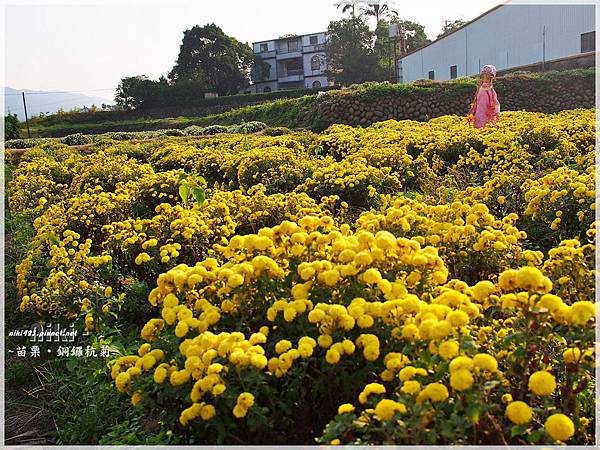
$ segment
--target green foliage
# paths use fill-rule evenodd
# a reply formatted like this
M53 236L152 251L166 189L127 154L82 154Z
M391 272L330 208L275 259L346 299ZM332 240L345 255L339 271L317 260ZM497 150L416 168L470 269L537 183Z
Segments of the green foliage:
M395 67L393 59L394 57L394 53L393 44L389 37L389 22L380 19L377 24L374 34L375 37L374 50L377 60L376 77L373 81L393 80Z
M5 142L5 148L21 149L39 146L45 143L53 142L52 138L32 138L30 139L16 139Z
M393 21L400 24L405 31L407 32L406 37L406 51L411 52L428 44L431 42L427 37L425 31L424 26L412 21L406 20Z
M20 139L20 123L18 118L16 114L7 114L4 119L4 139L5 141L13 139Z
M264 134L268 136L279 136L291 133L293 131L292 130L286 127L269 127L264 130Z
M77 133L75 134L69 135L61 139L60 142L67 145L71 146L72 145L81 145L90 143L91 141L89 138L81 133Z
M457 20L452 21L444 23L444 24L441 31L435 39L439 39L445 35L465 25L466 23L468 23L461 19L457 19Z
M292 99L281 99L259 105L249 106L228 111L222 114L209 116L194 120L199 125L204 125L215 124L228 125L237 124L250 121L257 121L265 123L271 126L282 126L292 128L313 128L318 122L319 118L316 110L317 104L316 96L303 96L303 97Z
M375 17L377 26L378 26L383 19L393 17L397 17L398 13L390 8L390 6L386 1L369 4L367 8L362 8L362 13L366 16L370 16Z
M249 133L255 133L263 130L268 127L264 122L256 121L252 121L248 122L235 126L231 127L231 132L244 134Z
M179 443L179 439L174 435L172 430L163 428L156 430L148 431L148 424L143 423L139 417L133 417L115 425L106 433L102 437L99 442L100 445L171 445Z
M425 95L433 93L433 89L428 87L422 87L412 84L393 84L385 82L383 83L363 83L350 92L350 94L365 102L370 103L377 101L377 100L391 96L398 96Z
M220 133L225 133L229 131L227 127L220 125L212 125L203 129L202 134L205 135L212 135Z
M373 34L362 19L354 17L330 22L327 32L328 37L326 47L328 68L327 72L328 78L342 85L346 85L370 81L376 78L377 57L374 52L373 45Z
M309 192L316 200L332 195L331 204L344 200L351 205L334 220L375 233L377 228L360 223L365 219L381 222L389 218L393 237L429 236L461 222L466 201L453 198L462 191L453 175L442 168L462 164L467 156L479 167L480 174L494 170L496 161L509 178L481 199L469 194L469 202L490 202L522 185L510 156L537 164L540 152L550 159L583 167L592 159L577 158L573 164L565 149L593 155L593 125L569 124L576 113L556 120L560 139L542 123L529 127L533 113L506 113L509 124L513 115L522 115L516 135L508 124L505 130L475 134L455 117L443 117L419 129L414 123L390 121L364 129L337 125L322 136L306 132L274 139L263 136L220 136L209 139L163 139L152 143L114 143L97 155L80 156L77 151L55 141L20 156L22 162L45 160L40 166L48 181L68 184L81 175L76 192L97 183L110 193L125 179L125 168L135 179L130 191L136 202L123 204L128 217L139 217L141 242L122 252L113 245L93 244L109 251L115 264L107 268L74 267L75 274L85 274L94 285L114 286L125 299L118 312L109 311L118 322L117 328L103 328L97 342L107 343L119 354L136 353L140 343L139 327L157 312L147 300L158 274L180 263L192 264L207 257L205 249L222 247L214 256L239 263L238 254L227 257L223 247L197 243L207 235L205 230L185 240L171 266L160 266L156 260L144 268L130 262L144 240L155 236L160 243L172 241L173 224L181 223L190 211L218 217L227 209L238 215L226 228L215 222L216 238L259 231L263 222L279 223L290 205L276 196L271 210L260 205L270 200L259 191L254 204L246 193L259 182L276 193L286 192L306 179L300 192ZM446 403L420 403L400 389L398 376L385 380L381 362L366 360L357 350L333 364L322 361L327 349L316 347L313 359L299 359L283 377L249 367L235 369L225 354L214 358L230 369L222 372L227 388L214 403L218 414L211 420L197 420L183 428L177 416L191 402L186 390L168 383L154 384L151 372L137 379L129 395L139 388L144 396L134 408L128 395L116 393L108 374L110 359L59 358L30 365L12 361L5 372L8 385L35 393L35 406L53 415L59 444L258 444L309 444L317 436L325 446L335 439L350 444L441 444L496 443L505 438L511 444L550 443L541 425L545 416L556 410L570 414L578 431L572 443L590 443L594 435L579 425L585 416L594 424L594 382L561 360L567 342L584 349L594 345L593 327L573 327L551 322L543 309L505 310L492 303L459 334L460 351L471 356L481 351L497 354L502 373L476 371L472 391L454 390ZM236 330L248 336L268 319L269 334L264 350L265 355L279 354L274 343L286 338L295 344L303 336L317 337L325 330L301 315L290 322L283 313L269 320L270 299L288 299L302 258L288 258L289 275L280 279L265 274L252 285L233 294L243 296L238 310L221 316L214 332ZM382 355L401 351L434 382L451 377L436 345L423 340L397 339L396 324L380 322L371 328L381 337ZM528 426L513 426L505 417L502 393L524 400L528 375L536 368L551 366L563 389L547 399L530 396L536 419ZM380 376L385 383L387 396L402 401L409 411L381 421L365 410L361 421L360 412L336 415L338 405L355 400L362 387ZM410 143L415 154L435 155L436 171L414 170L417 176L440 186L430 210L421 200L424 190L402 193L404 171L413 168L410 158L396 157ZM470 273L488 272L477 279L492 280L498 269L487 270L508 252L491 250L477 257L456 252L448 267L457 278L442 290L456 290L458 278L471 284ZM34 237L32 223L36 215L23 211L7 218L7 266L20 259ZM310 293L312 303L335 301L337 308L358 297L381 298L378 294L354 281L335 290L317 285ZM560 199L540 202L539 212L551 220L559 209L564 212L563 225L573 237L576 198L570 194ZM554 289L564 289L566 299L576 296L555 277L582 277L577 270L593 271L593 246L580 259L554 269ZM151 344L167 352L166 362L185 368L180 338L172 334L174 326ZM228 173L218 181L224 186L236 177L244 194L210 188L213 197L203 204L205 183L199 172L212 182L209 171ZM239 392L253 392L257 401L242 421L231 414ZM7 272L7 309L12 327L16 299L14 265ZM328 234L319 234L308 258L324 258L328 248L336 248ZM155 205L164 198L185 216L155 215ZM361 327L352 330L331 329L333 341L356 340ZM124 154L156 169L147 183L141 179L146 168L116 157ZM364 86L364 94L389 95L395 92L387 85ZM439 208L444 217L439 227L419 226L421 219L430 220ZM576 178L566 173L550 192L576 185ZM543 188L545 166L536 166L529 176ZM500 218L520 202L513 194L508 207L498 207L493 214ZM6 178L10 180L17 159L11 151L6 158ZM120 216L102 215L94 219L94 226L120 221ZM56 245L58 232L41 230L37 237ZM201 294L212 304L219 304L215 284ZM349 220L360 209L380 206L384 209L366 213L361 220ZM585 275L588 289L572 289L583 297L593 291L593 276ZM374 407L383 397L377 394L357 406L361 409ZM451 197L462 210L447 216L444 207ZM389 201L377 194L388 194L409 208L389 208ZM505 134L529 149L520 153L504 140ZM560 147L565 132L577 135L572 147ZM36 171L34 165L17 169L25 181ZM46 274L34 263L31 278L42 282ZM483 230L479 214L468 215L465 220ZM495 152L481 164L478 157L488 145ZM473 244L461 238L454 248L471 250ZM593 374L592 361L582 361L582 373ZM394 280L407 269L398 266L402 271L385 273L386 280ZM191 275L180 279L177 270L170 273L178 284L191 280ZM262 128L264 124L245 122L239 128ZM68 178L58 169L66 164L74 174ZM154 257L161 251L158 242L147 251ZM441 249L445 259L452 244L449 239ZM11 191L28 191L29 183L22 183ZM360 150L369 157L363 164L355 154ZM292 249L292 229L286 242L285 252ZM594 220L591 208L582 222L588 224ZM261 212L262 219L236 218ZM192 301L199 290L187 283ZM488 224L485 229L495 229L510 223ZM527 231L539 248L542 239ZM330 155L349 164L331 163ZM292 150L303 157L296 165ZM312 158L316 146L323 158ZM96 236L89 231L78 240ZM82 165L69 165L78 157ZM230 276L224 269L218 279ZM73 218L64 226L73 229ZM404 230L405 217L412 222ZM183 166L188 173L178 177ZM286 233L281 225L275 232Z
M196 125L192 125L182 130L186 135L193 136L199 136L203 134L203 132L204 128Z
M36 131L43 136L62 136L75 133L83 133L87 134L148 131L172 128L184 128L192 126L205 127L211 125L232 125L253 121L261 121L272 127L309 128L315 131L321 131L331 124L321 121L318 106L322 99L313 94L315 90L306 89L294 91L277 91L269 93L251 94L205 99L199 96L187 101L202 105L215 104L229 105L233 103L241 104L262 102L251 106L244 106L216 114L211 114L200 117L181 117L161 119L141 118L99 123L87 123L83 114L81 123L74 122L74 117L63 123L40 122L40 128ZM333 90L329 87L318 89L331 91L324 97L325 101L333 95L358 95L361 100L368 101L389 95L416 95L432 93L436 89L442 89L441 99L450 101L467 93L472 94L478 81L476 78L466 77L442 83L427 80L406 84L364 83L345 90ZM542 74L511 74L498 78L495 83L496 90L501 98L503 92L527 92L532 89L547 89L552 83L576 83L593 86L595 74L594 69L577 69L573 70L546 72ZM32 146L31 141L7 141L8 148L22 148ZM95 116L104 117L104 113L98 112ZM527 95L521 100L527 103ZM105 114L125 114L119 112Z
M221 28L212 23L201 27L197 25L188 30L184 31L184 35L177 60L175 65L169 74L169 78L175 85L185 80L199 81L204 85L204 89L217 92L221 95L234 94L249 84L249 75L253 62L253 53L248 44L244 44L225 34Z
M162 94L167 88L166 80L162 79L158 82L150 80L144 75L128 77L122 79L119 84L116 91L115 102L120 106L126 109L147 108L158 105Z
M50 359L37 369L45 384L39 388L39 399L46 410L53 411L53 418L57 427L56 433L59 443L63 445L72 445L86 443L96 443L108 428L118 425L127 417L130 406L127 401L120 399L109 380L108 371L104 358L95 357L83 358L72 357L63 359Z
M171 128L150 131L116 132L112 132L93 135L86 135L79 133L61 138L43 138L21 139L6 142L5 148L12 149L32 148L34 147L38 150L43 147L48 149L48 146L59 146L64 148L64 145L100 144L93 149L97 150L104 146L112 146L112 141L147 140L151 140L166 137L201 136L222 133L238 133L242 134L259 132L267 127L264 122L252 121L243 123L230 126L215 125L204 127L196 125L192 125L183 129Z
M265 61L260 55L254 55L251 75L254 82L266 80L270 79L271 65Z
M192 175L182 173L179 178L179 194L184 204L188 203L188 202L192 197L200 207L206 198L205 189L207 185L206 180L202 176ZM190 198L190 194L193 196Z

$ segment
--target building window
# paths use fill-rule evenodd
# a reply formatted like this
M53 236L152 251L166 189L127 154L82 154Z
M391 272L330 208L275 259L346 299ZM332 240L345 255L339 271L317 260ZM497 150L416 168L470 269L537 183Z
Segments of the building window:
M314 71L319 71L320 69L320 60L319 56L315 55L311 58L311 70Z
M310 45L317 45L318 43L318 37L316 36L310 36L309 41Z
M260 44L260 52L267 52L268 50L268 44L266 43L262 43L264 44Z
M291 59L287 61L286 61L284 65L284 76L288 76L299 75L304 73L303 69L302 60L300 59Z
M581 53L590 52L595 51L595 31L591 31L593 32L583 33L581 35Z
M297 52L299 49L298 45L298 41L294 40L293 41L289 41L287 42L288 52Z
M321 82L318 80L317 80L313 82L312 85L313 88L317 88L321 87Z
M430 80L434 80L435 79L434 76L434 71L432 70L433 71L429 71L428 76L428 77Z
M457 78L457 66L455 65L451 66L450 67L450 78L453 79Z
M263 90L264 94L265 93L271 92L271 88L268 86L266 86Z

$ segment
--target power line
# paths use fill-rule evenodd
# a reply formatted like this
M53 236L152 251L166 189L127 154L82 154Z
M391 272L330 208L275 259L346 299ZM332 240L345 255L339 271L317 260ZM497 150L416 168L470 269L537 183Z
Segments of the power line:
M114 91L117 89L113 88L107 88L105 89L98 89L78 91L59 91L37 92L26 92L26 95L37 95L58 94L81 93L95 92L106 91ZM21 93L11 93L7 94L4 94L4 96L8 96L21 95Z

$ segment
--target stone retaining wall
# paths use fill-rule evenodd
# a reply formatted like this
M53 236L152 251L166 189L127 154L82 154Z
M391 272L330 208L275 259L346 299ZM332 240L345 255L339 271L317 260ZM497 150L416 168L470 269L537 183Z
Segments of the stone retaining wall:
M422 121L435 117L446 115L466 115L477 88L478 81L474 79L464 79L447 82L423 81L413 83L410 88L400 85L390 85L373 93L367 88L350 89L330 92L318 105L318 115L320 120L327 124L341 123L355 126L359 125L367 126L374 122L392 119L400 120L407 119ZM540 74L511 74L497 78L494 84L501 106L501 111L514 110L525 110L552 113L567 109L595 107L595 76L593 70L575 70Z

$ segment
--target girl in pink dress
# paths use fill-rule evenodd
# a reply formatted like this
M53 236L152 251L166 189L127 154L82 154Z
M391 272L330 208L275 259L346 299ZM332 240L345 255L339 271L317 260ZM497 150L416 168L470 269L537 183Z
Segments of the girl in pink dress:
M482 79L478 87L474 101L471 105L471 115L474 128L481 128L489 124L496 125L500 110L500 104L492 83L496 76L496 68L492 65L485 65L481 72Z

